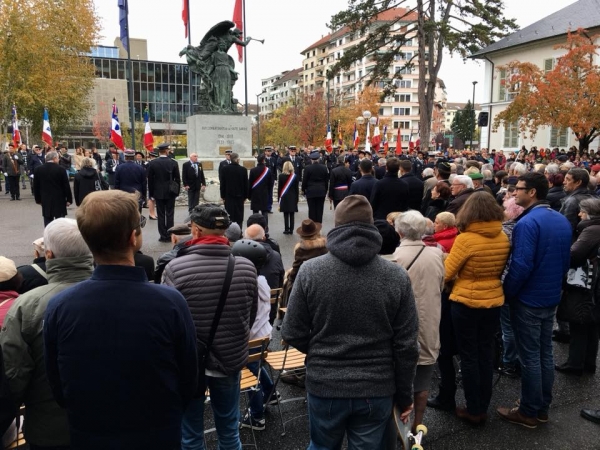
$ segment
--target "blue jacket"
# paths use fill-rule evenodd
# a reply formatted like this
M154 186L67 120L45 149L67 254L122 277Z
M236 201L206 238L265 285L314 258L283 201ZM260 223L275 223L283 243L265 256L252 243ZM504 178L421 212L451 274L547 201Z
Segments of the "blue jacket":
M509 269L504 281L504 291L507 302L518 300L528 306L534 308L543 308L555 306L560 301L563 278L569 268L572 232L570 223L563 215L551 209L548 204L540 204L525 212L519 219L513 230L511 256L509 260Z
M146 171L141 165L134 164L136 163L132 161L127 161L126 163L120 164L117 167L115 173L115 188L131 193L139 192L142 199L146 197L147 184Z
M137 267L100 265L95 270L91 278L61 292L50 301L44 319L44 341L47 376L57 403L67 410L70 426L72 450L139 449L159 450L180 448L182 415L196 389L197 375L196 334L189 308L182 295L174 289L164 286L149 284L144 269Z

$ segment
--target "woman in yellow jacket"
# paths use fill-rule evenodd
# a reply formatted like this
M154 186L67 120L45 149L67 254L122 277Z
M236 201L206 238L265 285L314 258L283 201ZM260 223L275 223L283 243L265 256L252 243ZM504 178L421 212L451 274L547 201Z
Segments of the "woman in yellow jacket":
M466 201L457 216L457 226L461 232L457 237L445 263L445 283L454 282L450 296L452 320L461 361L461 367L466 406L457 408L456 413L458 417L473 424L480 424L485 422L492 392L494 336L499 327L500 309L504 302L504 295L500 278L509 254L509 240L502 230L503 210L489 193L482 191L475 191Z

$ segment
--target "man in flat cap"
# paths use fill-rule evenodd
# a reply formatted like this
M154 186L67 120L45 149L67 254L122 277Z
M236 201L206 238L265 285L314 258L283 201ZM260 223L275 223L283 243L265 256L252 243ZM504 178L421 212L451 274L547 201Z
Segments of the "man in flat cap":
M158 230L160 235L159 242L170 242L167 230L173 226L174 222L174 215L175 199L179 194L181 181L178 162L168 157L169 144L164 143L158 147L159 157L149 163L147 172L148 180L148 189L149 197L156 202L158 225Z
M311 164L305 168L302 181L302 190L307 200L308 206L308 214L310 219L317 223L321 224L323 220L323 213L325 198L328 192L329 181L329 177L327 169L325 165L321 164L319 160L321 156L318 151L314 151L309 154Z

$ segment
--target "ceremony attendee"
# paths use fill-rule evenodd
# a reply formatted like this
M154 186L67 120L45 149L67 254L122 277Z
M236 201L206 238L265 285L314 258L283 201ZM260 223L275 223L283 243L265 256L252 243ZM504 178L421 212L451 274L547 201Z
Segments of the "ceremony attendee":
M205 373L199 373L198 392L185 412L183 420L181 450L203 448L204 432L204 415L206 386L210 391L210 405L213 411L219 444L223 448L241 448L239 433L239 421L240 373L248 358L249 331L255 320L258 305L257 274L254 265L245 258L232 256L228 240L223 236L230 223L230 219L226 211L220 207L199 205L190 213L191 229L193 238L166 267L163 276L163 283L176 288L184 296L193 315L197 341L204 343L204 348L199 349L201 359L206 354L205 364L200 364ZM218 320L214 318L222 300L224 303ZM215 320L216 328L211 325Z
M340 448L346 434L349 448L379 449L383 447L386 429L394 404L402 411L401 419L406 423L412 410L413 396L413 382L418 355L418 321L414 299L408 275L401 267L378 256L382 239L373 222L373 213L365 196L353 195L345 198L337 207L334 214L335 227L328 234L329 253L305 262L298 273L281 330L284 341L307 355L306 385L310 431L310 448ZM368 279L368 282L347 282ZM384 280L395 280L391 284Z
M446 209L447 212L450 212L456 216L465 202L474 191L473 180L467 175L456 175L453 179L450 185L452 198Z
M434 223L434 233L432 236L433 241L436 242L437 246L445 253L449 253L451 250L457 235L458 235L458 230L456 226L455 216L451 213L447 212L442 212L436 215Z
M3 351L7 376L15 404L26 404L24 434L28 444L33 450L40 449L70 448L69 427L66 410L59 406L53 397L50 385L47 378L44 356L44 345L42 331L44 314L51 299L58 294L76 283L89 279L93 270L93 260L90 250L82 237L75 220L66 218L59 218L50 223L44 230L44 238L48 284L20 296L18 301L9 312L0 335L0 344Z
M58 146L59 163L58 161L59 166L63 168L66 172L68 177L70 177L72 168L72 160L71 156L68 152L67 148L63 143Z
M42 214L44 221L44 227L56 218L65 217L67 214L67 207L73 203L73 199L68 177L65 171L58 165L59 157L55 151L51 151L46 154L46 164L36 168L34 174L34 195L36 203L42 205Z
M424 182L418 177L417 177L413 171L413 165L410 160L400 160L399 178L407 183L408 189L408 208L413 210L420 211L424 188Z
M323 214L325 198L328 192L329 176L326 166L319 163L320 153L317 151L312 151L309 156L311 164L306 167L303 172L302 185L302 190L306 198L308 206L308 217L316 223L321 224L323 220Z
M174 225L174 216L175 200L180 191L180 174L178 162L168 157L169 144L164 143L158 147L159 153L159 157L149 163L147 172L148 192L150 198L156 202L159 237L159 242L170 242L167 230Z
M373 176L372 171L373 165L371 160L363 159L360 163L358 167L361 175L360 178L353 182L350 187L349 195L362 195L368 200L370 200L374 185L378 180Z
M48 283L47 279L45 249L43 237L37 239L32 243L34 250L34 258L32 264L24 265L17 267L17 269L24 279L19 290L19 294L23 294L40 286L47 285Z
M2 350L0 353L0 442L3 446L11 444L12 437L6 436L6 442L3 438L4 435L10 435L12 431L6 431L14 422L17 412L17 408L16 408L12 398L5 373Z
M503 283L506 300L510 305L511 321L521 365L521 392L519 406L496 409L497 413L505 420L530 428L536 428L539 423L547 422L554 381L554 368L552 342L552 333L556 309L560 299L564 276L569 268L572 231L569 221L550 207L545 200L549 187L547 179L542 174L534 172L519 176L514 195L517 204L525 209L519 217L512 234L512 249L507 273Z
M277 175L278 159L277 152L273 152L273 147L267 145L264 149L265 161L265 165L269 170L271 174L271 182L269 187L268 206L268 213L272 215L273 199L273 191L274 185L277 180Z
M269 195L272 195L271 185L272 185L274 175L272 171L265 163L265 155L264 153L257 156L257 165L250 170L248 180L248 198L250 201L250 208L254 214L261 213L265 218L268 224L269 200Z
M178 449L181 441L181 426L183 414L196 391L197 365L196 335L190 312L184 298L175 289L149 283L143 269L134 266L134 256L143 244L136 195L115 190L91 193L77 210L78 227L97 264L91 278L62 291L49 302L45 315L43 335L47 376L55 399L68 415L71 444L72 449L103 450L111 448L130 449Z
M41 149L39 145L34 145L32 151L32 152L29 156L27 163L27 167L30 179L31 188L32 196L34 193L34 189L33 185L35 180L34 175L35 169L45 163L45 156Z
M3 256L0 256L0 330L1 328L5 317L17 297L19 296L18 291L19 291L23 281L23 277L18 271L13 261Z
M430 199L426 210L424 216L430 220L435 221L436 216L441 213L446 211L451 194L451 189L449 185L446 181L438 181L431 191L430 194Z
M194 207L199 204L200 193L205 191L206 185L206 181L202 165L198 160L198 156L195 152L189 155L189 161L184 163L182 169L182 181L184 189L188 195L188 211L191 212Z
M562 204L562 200L566 195L563 184L564 182L564 177L562 173L551 173L546 175L547 180L548 178L550 188L547 196L547 200L552 208L556 211L560 211Z
M299 178L296 174L293 166L290 161L286 161L283 165L282 172L279 176L278 183L278 195L279 211L283 213L284 217L284 230L283 234L293 234L294 224L294 216L297 211L298 213L299 190Z
M230 164L231 164L231 160L232 150L229 149L225 151L225 159L219 163L218 172L219 181L221 182L222 176L222 169Z
M74 178L73 188L76 206L80 206L84 198L89 194L98 190L103 190L103 186L106 182L102 179L95 166L95 161L91 158L84 158L81 162L80 169L75 175Z
M11 201L20 200L20 187L19 183L20 173L20 168L24 163L22 155L17 151L15 146L12 142L8 144L8 152L3 155L3 165L4 175L8 183L7 191L10 190Z
M403 212L408 210L408 184L397 176L400 168L400 161L396 158L388 158L386 165L387 171L383 178L375 183L372 192L370 200L375 220L379 219L384 221L390 212Z
M139 212L142 213L142 206L145 201L147 189L147 182L146 171L142 166L135 163L135 151L130 149L124 150L125 159L125 163L118 166L115 173L115 188L130 193L138 193Z
M230 164L223 166L220 173L220 194L226 210L232 221L238 223L241 229L243 224L244 212L244 203L248 195L248 170L239 163L239 155L233 152L230 156Z
M331 170L329 188L329 198L333 203L334 209L348 194L353 181L352 178L352 173L349 168L349 163L346 162L344 156L339 156L338 158L336 167Z

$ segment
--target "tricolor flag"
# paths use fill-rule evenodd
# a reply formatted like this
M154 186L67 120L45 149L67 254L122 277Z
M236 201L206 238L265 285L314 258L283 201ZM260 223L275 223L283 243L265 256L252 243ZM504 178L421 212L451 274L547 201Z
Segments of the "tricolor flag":
M118 116L118 109L115 102L113 103L110 139L115 145L118 149L124 150L124 144L121 132Z
M383 135L383 145L386 156L389 150L389 143L387 137L387 125L384 126Z
M52 135L49 120L48 110L46 108L44 109L43 118L42 141L48 145L48 146L52 146L53 141L52 140Z
M368 121L367 122L367 128L365 140L365 152L369 152L371 151L370 134L370 127Z
M149 111L148 107L146 107L143 114L145 126L144 137L144 146L148 151L152 151L154 145L154 141L149 121Z
M12 136L13 140L13 142L17 147L21 142L21 135L18 126L18 119L16 105L13 105L12 110L12 120L13 132Z
M371 140L371 144L374 150L378 152L379 148L381 141L379 125L378 123L379 119L378 118L374 129L374 131L373 136Z
M235 24L236 28L243 32L244 32L243 13L243 9L242 0L235 0L234 10L233 15L233 20L232 20ZM238 52L238 59L241 64L243 61L243 47L236 44Z
M183 0L182 17L185 29L185 35L186 39L188 37L189 29L189 24L188 20L189 14L189 0Z
M356 124L354 124L353 143L354 149L358 149L359 144L360 140L359 137L359 133Z
M123 46L126 51L129 51L129 42L128 19L128 7L127 0L118 0L119 15L120 33L120 39Z
M327 126L327 134L325 142L325 146L328 152L331 152L332 150L332 141L331 128L329 124Z

